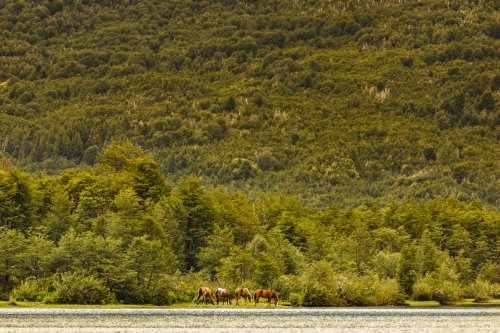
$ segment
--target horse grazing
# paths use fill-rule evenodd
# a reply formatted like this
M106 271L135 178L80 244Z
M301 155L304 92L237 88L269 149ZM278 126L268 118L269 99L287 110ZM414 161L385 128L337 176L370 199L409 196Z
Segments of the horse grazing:
M236 288L234 293L236 301L236 305L239 305L239 298L242 296L244 298L245 304L246 306L246 303L247 297L249 302L251 301L251 295L250 291L246 288Z
M228 305L231 304L231 295L229 290L227 289L221 288L217 288L215 292L215 295L217 304L219 304L219 299L221 299L225 298L227 302ZM224 300L223 299L222 304L224 304Z
M209 299L213 305L215 305L214 301L214 297L210 288L206 287L200 287L198 290L198 297L196 301L197 304L199 304L199 301L201 297L203 297L205 305L207 304L207 299Z
M278 305L279 300L278 295L275 291L267 289L257 289L254 294L255 306L258 303L260 298L267 298L268 300L267 302L270 306L271 299L275 300L274 301L275 306L279 306Z

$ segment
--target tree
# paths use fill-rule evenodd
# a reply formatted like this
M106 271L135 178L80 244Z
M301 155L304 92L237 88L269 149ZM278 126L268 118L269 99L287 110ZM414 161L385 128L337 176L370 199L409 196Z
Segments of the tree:
M337 275L330 263L323 261L318 261L310 264L306 269L302 277L305 290L304 301L304 305L309 306L332 306L345 305L345 301L342 300L339 294L339 285L337 279Z
M228 111L233 111L236 107L236 99L232 96L231 96L225 101L224 105L224 109Z
M220 260L220 264L217 268L217 277L219 281L232 282L239 285L251 283L253 281L256 261L249 250L241 246L233 246L230 250L230 255Z
M26 240L21 232L1 226L0 229L0 280L1 292L8 292L15 284L22 275L21 266L22 263L20 255L26 250Z
M147 236L141 236L133 239L127 251L127 258L130 263L129 267L135 271L138 284L143 285L148 289L154 288L158 285L159 279L163 274L171 273L177 265L175 256L169 247L165 246L158 240L148 240Z
M32 200L32 193L29 181L28 176L16 170L12 169L10 170L0 170L0 227L3 226L11 228L15 228L21 230L26 230L31 226L32 220L32 213L33 209Z
M24 251L18 254L19 262L20 274L22 274L23 279L32 278L38 279L49 276L53 273L51 265L51 259L52 253L55 247L54 243L40 235L35 234L28 238L26 244Z
M186 212L186 220L182 222L181 228L183 229L185 236L185 242L184 246L185 256L185 270L196 269L202 268L198 264L197 255L200 249L205 245L206 237L212 233L213 227L213 222L215 218L212 204L201 185L201 182L198 178L190 177L180 184L179 191L179 195L183 206Z
M198 253L197 256L199 266L209 271L211 277L215 277L216 273L219 269L221 265L221 260L230 255L230 250L234 243L234 237L230 228L221 228L217 225L215 225L212 233L205 242L206 246L202 247Z
M412 295L413 291L413 286L416 281L417 277L417 267L415 249L412 245L406 245L402 247L397 276L397 280L400 287L402 291L407 295Z
M482 110L493 111L495 108L495 100L491 91L492 90L486 90L482 95L478 105L478 109L481 111Z
M42 225L46 228L48 238L56 243L69 228L74 227L74 218L71 214L73 204L68 197L68 193L58 186L54 190L51 200L51 205L49 206L49 210L42 222Z
M165 178L162 173L157 162L150 157L142 157L131 161L132 165L131 168L132 178L132 187L139 197L145 200L149 199L154 202L158 202L163 197L170 195L171 188L167 183Z

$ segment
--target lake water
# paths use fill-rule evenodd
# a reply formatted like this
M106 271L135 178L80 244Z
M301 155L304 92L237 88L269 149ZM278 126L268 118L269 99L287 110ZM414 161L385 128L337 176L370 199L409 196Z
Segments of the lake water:
M174 309L73 309L7 308L0 310L0 332L24 333L59 332L67 333L84 332L118 332L122 333L151 332L328 332L453 332L500 332L500 308L440 308L436 309L408 308L337 308L321 309L283 308L239 309L226 308Z

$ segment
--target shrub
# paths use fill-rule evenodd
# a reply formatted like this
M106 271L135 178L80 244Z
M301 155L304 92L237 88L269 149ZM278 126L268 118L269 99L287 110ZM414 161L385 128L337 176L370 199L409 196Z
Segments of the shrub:
M404 304L405 296L400 292L399 284L393 279L380 279L377 277L368 276L354 277L348 277L342 296L347 304L358 306L371 306L394 305Z
M346 305L346 302L340 298L339 289L341 289L341 281L339 281L330 263L325 261L318 261L309 265L304 274L303 279L306 289L303 302L304 306L327 306Z
M474 299L474 302L481 303L487 302L491 298L492 288L491 284L488 281L477 279L472 285L471 287L472 295Z
M451 281L442 281L437 288L434 289L433 294L433 300L438 302L442 305L448 305L460 300L463 298L463 292L458 283Z
M28 279L23 282L14 292L13 295L17 300L22 301L28 301L39 302L43 300L49 293L49 287L50 283L46 280L42 280Z
M303 295L296 293L291 293L288 298L291 305L294 306L299 306L303 305L304 298Z
M298 294L299 291L303 291L302 284L299 277L294 275L281 275L276 281L275 289L278 291L281 299L290 299L292 294Z
M414 283L413 290L412 299L419 301L428 301L432 300L433 290L432 292L432 287L425 278L423 279L418 279L415 284Z
M157 288L150 293L149 302L150 303L156 305L171 305L177 303L177 297L175 293L170 290L169 292L167 285L161 284L160 283L160 287Z
M58 303L95 304L104 304L112 302L114 299L113 295L101 280L85 272L81 271L79 272L69 272L63 273L55 278L53 284L55 290L55 294L48 298L51 302Z
M399 286L397 282L393 279L385 279L381 280L375 280L372 287L373 289L373 296L374 301L371 305L403 305L405 301L405 295L400 292Z

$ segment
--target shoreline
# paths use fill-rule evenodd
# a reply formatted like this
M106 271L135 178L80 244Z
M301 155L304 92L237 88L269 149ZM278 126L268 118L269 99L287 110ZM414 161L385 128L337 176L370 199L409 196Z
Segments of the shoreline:
M194 303L181 303L169 305L135 304L105 304L101 305L91 304L47 304L40 302L27 302L17 301L14 303L10 301L0 301L0 308L56 308L79 309L131 309L155 309L210 308L244 308L255 309L255 304L239 305L206 305L202 304L198 305ZM437 302L433 301L406 301L404 306L366 306L336 307L328 307L331 308L385 308L389 309L402 308L452 308L475 307L500 307L500 299L493 299L487 302L479 303L474 303L472 299L463 299L465 300L448 305L441 305ZM278 307L285 308L309 308L313 309L316 307L294 307L287 303L283 303ZM267 307L266 303L259 303L258 308Z

